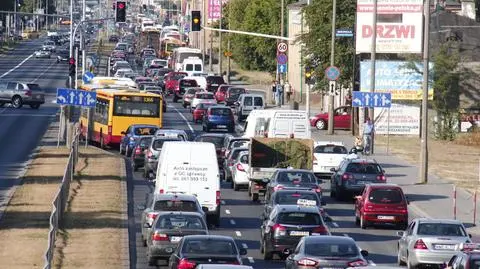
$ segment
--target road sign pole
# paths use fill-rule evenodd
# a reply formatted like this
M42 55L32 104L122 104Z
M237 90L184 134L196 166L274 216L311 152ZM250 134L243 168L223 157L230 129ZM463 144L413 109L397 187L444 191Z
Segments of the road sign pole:
M308 84L306 86L306 109L307 117L310 117L310 94L311 86L312 85Z
M83 128L86 128L85 137L85 148L89 147L88 146L89 134L90 116L91 108L86 108L87 112L87 120L86 127ZM81 131L83 131L82 129Z
M387 121L387 139L386 154L389 155L389 151L390 137L389 138L390 134L390 108L388 108Z
M227 64L226 79L227 84L230 84L230 79L231 63L231 57L229 53L229 56L227 58ZM228 36L227 46L227 50L230 54L230 36Z
M375 92L375 87L376 65L376 50L377 28L377 12L378 0L373 0L373 23L372 28L373 28L372 32L371 55L371 64L370 87L370 92ZM373 124L374 124L374 108L372 107L368 109L369 115L369 117ZM374 152L374 145L375 140L374 135L372 135L371 148L370 153L373 154Z
M64 115L65 106L61 106L59 120L59 126L57 140L57 149L60 145L60 142L62 134L63 129Z
M335 52L335 40L336 18L336 4L337 6L336 0L333 0L332 17L332 24L331 45L330 66L334 66L335 62L334 60ZM334 114L333 116L334 110L334 95L330 94L329 93L328 100L328 134L333 136L334 132Z

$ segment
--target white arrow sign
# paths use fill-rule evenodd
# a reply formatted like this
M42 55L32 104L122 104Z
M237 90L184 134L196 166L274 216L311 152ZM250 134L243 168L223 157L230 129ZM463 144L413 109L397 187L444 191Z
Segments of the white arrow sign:
M383 94L381 98L382 104L382 106L386 106L387 104L391 103L389 99L384 95Z
M74 92L70 92L69 97L70 95L70 102L68 103L73 104L74 103L75 93Z
M373 98L374 100L374 105L375 107L378 106L378 101L379 97L376 93Z
M360 107L362 104L362 103L360 99L356 98L353 100L353 103L355 103L359 105Z
M57 96L57 103L66 103L67 100L66 99L64 96Z
M285 70L285 65L280 65L279 69L280 67L280 71L282 74Z
M91 97L91 94L87 94L86 97L87 105L93 104L97 101Z
M81 92L79 94L79 102L78 102L81 106L83 102L83 100L84 94Z
M365 96L365 104L363 105L368 106L369 106L370 102L370 96L371 95L367 94Z

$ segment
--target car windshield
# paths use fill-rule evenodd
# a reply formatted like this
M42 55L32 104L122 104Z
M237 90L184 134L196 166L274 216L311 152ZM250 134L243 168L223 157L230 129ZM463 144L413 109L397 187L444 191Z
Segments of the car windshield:
M303 183L315 183L318 181L317 180L314 174L309 172L303 172L297 171L295 172L283 171L278 173L277 179L278 183L285 184L293 184L295 185Z
M156 211L178 211L193 212L197 212L199 211L197 205L194 201L193 201L171 200L161 200L155 202L153 210Z
M349 243L336 243L330 242L326 243L318 242L307 242L305 245L305 254L309 256L326 257L354 257L359 256L359 252L358 248L355 244Z
M246 146L248 142L249 141L236 141L233 143L232 144L231 148L242 147Z
M163 146L164 143L170 141L182 141L179 139L157 139L153 142L152 147L155 150L161 150Z
M236 160L240 154L240 153L244 152L248 152L248 149L240 149L238 150L234 150L231 155L231 159L234 160Z
M204 230L206 229L201 217L188 215L180 215L172 214L170 215L163 215L158 219L155 227L162 229L185 229Z
M158 128L154 127L139 127L134 129L134 134L138 136L147 135L154 135Z
M368 201L373 203L388 204L397 204L402 202L403 200L403 195L401 191L399 189L395 188L387 189L388 188L384 188L380 189L373 189L370 193L368 199Z
M195 98L200 99L214 99L214 95L205 93L197 93L195 97Z
M461 225L457 224L447 223L420 223L418 227L417 234L420 235L444 236L457 236L462 237L466 236L466 233Z
M232 112L230 108L213 108L211 109L211 113L212 115L221 116L228 116L232 115Z
M277 219L277 223L281 224L290 225L321 225L322 223L321 217L318 213L302 212L283 212L279 214Z
M382 173L382 170L378 164L370 163L349 163L347 167L346 172L352 173L369 174L378 174Z
M348 153L347 149L343 146L333 145L320 145L316 147L315 146L314 153L331 154L348 154Z
M286 205L296 205L299 199L306 200L315 201L318 205L318 199L316 194L314 193L300 193L282 192L278 192L276 195L275 204Z
M225 137L219 136L201 136L196 139L197 142L207 142L212 143L214 144L216 148L220 148L223 146L224 138Z
M183 253L194 254L207 254L211 257L217 255L236 255L237 251L233 241L229 240L215 239L190 239L184 243L182 250Z

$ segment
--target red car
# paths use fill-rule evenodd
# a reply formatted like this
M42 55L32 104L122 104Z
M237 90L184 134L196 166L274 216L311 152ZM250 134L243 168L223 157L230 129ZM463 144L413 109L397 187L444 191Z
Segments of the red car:
M401 187L395 184L367 184L361 196L356 196L355 207L355 214L356 224L360 226L363 229L372 224L393 224L397 225L399 229L404 230L408 227L408 202Z
M351 106L342 106L334 109L334 129L350 129L351 125ZM312 127L316 127L319 130L323 130L327 129L328 125L328 113L320 113L315 116L310 118L310 123Z
M214 105L216 104L202 103L201 103L196 106L196 107L192 112L192 114L193 122L196 123L203 120L203 116L204 116L207 110L210 106Z
M221 103L225 102L225 96L228 89L229 88L233 86L234 85L221 84L223 85L220 85L215 93L215 98L217 101L217 103Z
M167 74L166 73L164 81L165 85L165 89L168 93L172 94L177 87L178 89L178 84L179 80L187 76L188 74L184 72L171 72Z

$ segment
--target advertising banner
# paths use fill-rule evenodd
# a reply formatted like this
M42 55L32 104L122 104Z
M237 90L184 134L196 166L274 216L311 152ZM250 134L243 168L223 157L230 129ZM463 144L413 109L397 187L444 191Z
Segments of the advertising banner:
M407 67L407 62L403 61L376 61L375 88L375 92L390 92L392 95L392 100L422 100L422 89L423 75L417 71ZM360 65L360 91L366 92L370 91L371 63L368 59L368 61L362 61ZM433 81L429 81L429 100L433 100ZM433 63L429 62L429 72L431 78L433 74ZM416 63L416 68L421 71L423 68L423 63Z
M222 5L226 4L227 0L208 0L208 20L210 21L219 19L221 16L221 11Z
M419 135L420 119L420 108L415 106L411 106L396 104L392 104L390 111L390 116L388 116L388 108L380 109L375 109L375 133L383 135L389 134L396 135ZM390 130L387 133L387 126ZM390 124L388 125L388 120L390 120Z
M376 49L377 53L420 53L422 49L423 17L423 0L378 0L377 9L377 30ZM356 42L356 53L370 53L373 33L373 0L357 0Z

